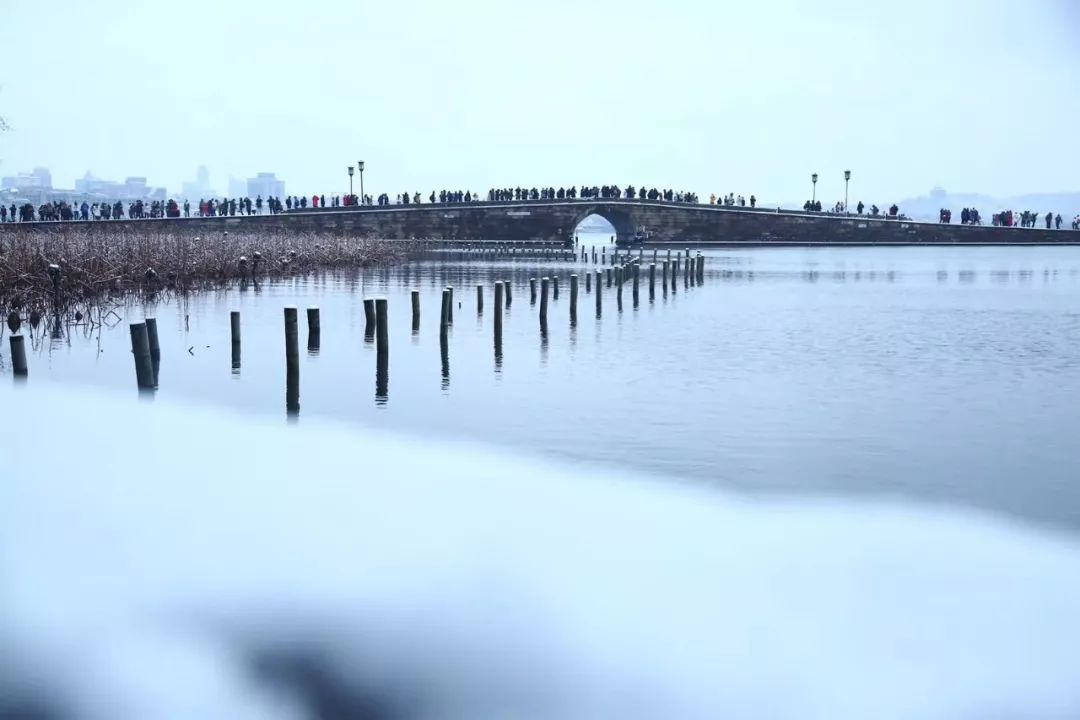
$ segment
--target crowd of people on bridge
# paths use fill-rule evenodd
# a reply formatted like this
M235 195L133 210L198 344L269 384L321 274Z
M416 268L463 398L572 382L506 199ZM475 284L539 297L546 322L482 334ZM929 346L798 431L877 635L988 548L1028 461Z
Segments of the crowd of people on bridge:
M1053 212L1049 212L1042 216L1036 211L1024 211L1018 212L1011 210L1005 210L992 215L992 224L996 226L1030 228L1038 227L1041 218L1045 223L1045 229L1060 229L1064 221L1059 212L1056 216Z
M621 188L617 185L584 186L529 188L518 187L508 188L493 188L488 191L487 201L492 202L570 200L639 200L696 203L699 197L694 193L667 189L661 190L644 186L638 187L631 185ZM461 198L460 193L455 194L447 192L446 198ZM439 196L441 202L444 196L440 191Z
M991 215L992 226L1004 227L1037 228L1040 223L1040 218L1045 224L1045 229L1061 229L1064 220L1060 213L1047 212L1045 217L1034 211L1021 211L1005 210ZM982 221L981 215L977 209L964 207L961 211L960 219L962 224L981 225ZM952 212L947 208L940 208L939 213L939 222L949 224L952 220ZM1077 229L1075 221L1073 229Z
M875 204L870 206L868 212L868 217L885 217L889 219L906 219L900 212L899 206L894 203L888 208L887 212L883 215L881 209ZM822 212L822 204L820 200L806 200L802 208L804 212ZM827 212L834 214L843 214L847 212L845 204L839 201ZM856 215L861 216L867 211L866 205L860 200L856 206Z
M387 193L359 196L354 194L338 195L287 196L284 201L278 197L201 199L193 206L187 199L181 205L174 200L94 202L70 203L62 201L47 202L36 207L32 203L0 205L0 223L46 221L148 219L159 218L245 216L335 208L349 208L360 206L420 205L424 202L419 192L403 192L392 199ZM634 186L601 185L597 186L491 188L485 198L471 191L453 190L432 191L426 198L428 204L586 200L658 201L695 204L700 202L696 193ZM1064 219L1060 214L1005 210L992 215L993 226L1034 228L1044 223L1046 229L1061 229ZM757 198L730 193L722 196L710 195L709 205L757 208ZM977 209L964 207L960 214L961 224L982 225L982 217ZM805 212L822 212L821 200L807 200L802 207ZM952 210L940 208L939 223L952 223ZM896 204L892 204L884 217L904 220ZM830 212L846 213L844 203L838 201ZM869 217L878 217L881 212L877 205L869 207ZM860 200L856 207L856 214L862 216L867 207ZM1072 222L1072 230L1080 230L1080 214Z
M715 193L710 196L710 204L714 205L718 204L726 206L732 206L747 207L747 199L741 195L736 196L733 192L719 198ZM749 199L749 208L756 208L757 200L756 196L751 195Z

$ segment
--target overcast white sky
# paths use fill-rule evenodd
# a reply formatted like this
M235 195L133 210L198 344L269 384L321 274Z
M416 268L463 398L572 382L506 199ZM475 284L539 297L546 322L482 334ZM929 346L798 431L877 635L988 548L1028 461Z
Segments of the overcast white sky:
M749 194L771 201L807 198L810 172L820 172L818 196L828 203L843 197L842 170L853 170L851 201L886 202L925 193L932 187L997 194L1080 190L1080 0L912 0L907 2L654 0L499 0L291 3L273 1L0 0L0 110L14 130L0 138L0 173L11 174L44 164L52 170L55 185L68 187L88 169L107 179L140 174L175 191L204 162L222 193L229 177L273 170L286 180L289 193L347 191L346 164L366 160L365 190L391 193L449 187L486 191L489 186L626 183Z

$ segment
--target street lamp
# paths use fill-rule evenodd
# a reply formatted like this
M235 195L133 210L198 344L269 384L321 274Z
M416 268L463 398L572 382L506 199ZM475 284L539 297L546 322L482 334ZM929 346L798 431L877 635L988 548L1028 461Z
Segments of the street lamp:
M363 175L365 164L362 160L358 162L358 167L360 176L361 194L360 200L363 205L364 203L364 192Z
M350 188L350 203L353 193L353 183L354 169L351 165L347 167L347 171L349 176Z
M851 170L844 170L845 188L845 201L844 206L845 214L848 210L848 186L851 176Z
M812 205L816 205L816 184L818 180L818 173L812 173L812 184L813 188L812 193Z

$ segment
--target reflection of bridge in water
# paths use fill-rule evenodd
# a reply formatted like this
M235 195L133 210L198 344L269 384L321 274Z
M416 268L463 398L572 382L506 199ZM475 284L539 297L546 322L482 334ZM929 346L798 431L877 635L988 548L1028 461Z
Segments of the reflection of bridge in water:
M659 201L606 199L602 200L557 200L373 206L292 211L277 215L58 223L41 223L45 226L90 225L112 227L146 223L213 230L270 228L342 233L383 238L507 241L572 242L576 228L585 218L595 215L612 224L619 244L631 244L645 234L650 243L749 245L1043 245L1080 244L1080 231L928 223L875 216L839 215ZM1 230L20 227L8 223Z

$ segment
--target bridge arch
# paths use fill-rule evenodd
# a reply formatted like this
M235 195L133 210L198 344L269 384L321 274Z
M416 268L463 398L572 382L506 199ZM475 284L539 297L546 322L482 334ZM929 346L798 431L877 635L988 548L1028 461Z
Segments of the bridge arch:
M634 235L636 228L633 220L625 210L617 207L605 204L591 204L582 208L575 214L572 226L572 233L576 234L581 223L588 218L594 216L601 218L613 227L616 240L625 240L630 238Z

